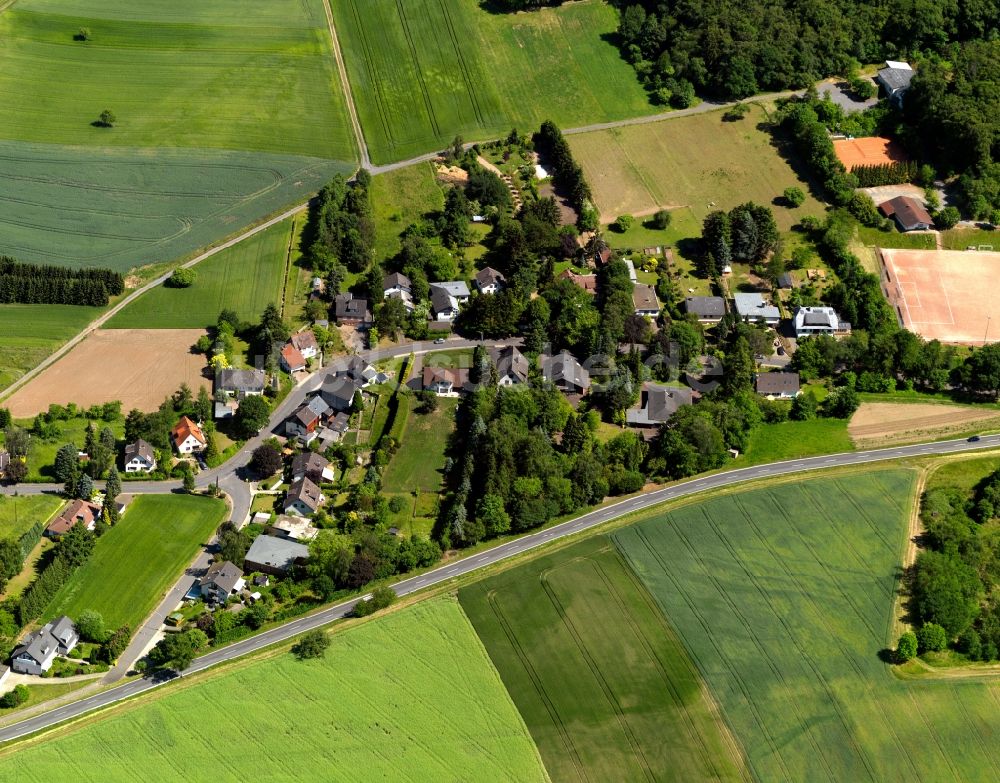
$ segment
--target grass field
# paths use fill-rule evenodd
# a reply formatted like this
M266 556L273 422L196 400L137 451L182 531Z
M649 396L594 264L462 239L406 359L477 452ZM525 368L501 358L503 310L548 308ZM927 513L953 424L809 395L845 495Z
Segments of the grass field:
M786 187L798 186L808 194L809 190L774 146L772 136L756 126L767 118L763 108L753 103L745 119L735 122L723 122L721 111L698 114L647 124L569 136L569 141L575 157L584 170L605 223L622 214L647 215L662 207L689 207L698 224L713 209L728 209L748 201L770 206ZM821 216L825 207L810 194L801 207L792 209L776 203L773 207L779 229L786 230L805 215Z
M458 133L468 140L488 138L517 127L526 132L548 118L566 127L652 113L660 109L651 106L633 71L608 37L617 27L617 10L596 0L524 14L492 14L482 8L478 0L345 0L332 4L339 37L371 156L377 162L403 159L441 148Z
M614 539L668 616L745 750L755 777L760 780L996 780L1000 766L1000 750L994 740L1000 728L1000 691L995 681L904 681L894 678L879 653L885 650L915 475L912 471L867 469L865 473L835 478L816 478L713 499L659 516L614 533Z
M454 427L454 416L458 400L451 398L439 398L437 410L429 414L410 412L401 440L401 445L385 470L383 478L383 489L388 493L408 493L414 491L437 492L440 488L447 444Z
M32 527L35 522L45 523L62 505L61 499L47 495L26 496L0 496L0 539L17 539Z
M375 248L375 258L380 261L391 258L399 252L401 246L400 233L427 213L442 210L444 205L444 192L436 180L433 163L423 163L375 176L372 181L372 198L377 228Z
M222 501L185 495L143 495L135 498L118 524L99 539L92 555L57 594L44 613L45 620L65 613L74 619L86 609L94 609L102 614L107 627L112 629L128 623L134 631L148 615L224 518L226 507Z
M159 781L223 780L318 781L396 780L457 781L541 781L548 780L526 730L478 638L455 600L426 602L333 636L324 660L300 662L287 653L227 671L190 687L171 688L152 701L134 702L105 719L59 735L56 739L0 756L0 778L41 783L61 777L125 782L153 777ZM263 697L280 692L280 698Z
M27 482L54 482L53 468L56 454L60 447L68 443L73 443L81 450L85 442L85 432L89 420L82 415L68 420L55 422L57 433L52 439L42 439L38 437L32 437L29 448ZM123 437L124 429L124 419L110 422L92 421L97 433L105 426L109 426L119 439ZM33 422L29 419L15 422L20 426L30 430Z
M602 535L462 589L459 597L529 728L553 780L748 780L737 750L709 699L694 667L647 592L624 563L608 539Z
M243 320L258 320L267 303L281 304L286 266L294 222L290 218L214 255L196 266L196 281L188 288L172 288L162 285L151 290L122 310L105 325L112 329L153 328L206 328L215 324L220 311L227 308L235 310Z
M854 450L854 445L848 434L848 421L839 419L815 419L808 421L790 421L760 426L752 433L749 447L744 456L749 463L756 464Z
M53 352L102 312L101 308L54 305L5 305L0 305L0 334L4 335L0 343L0 392Z

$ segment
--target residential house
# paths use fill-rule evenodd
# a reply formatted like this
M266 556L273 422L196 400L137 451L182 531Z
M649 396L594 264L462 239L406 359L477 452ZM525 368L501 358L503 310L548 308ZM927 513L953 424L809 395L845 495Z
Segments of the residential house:
M748 322L755 323L761 320L768 326L776 326L780 320L780 312L777 307L767 303L759 293L735 293L734 302L737 313L741 319Z
M459 304L456 298L448 293L445 289L435 285L430 286L431 307L436 321L443 322L449 322L453 321L457 318L459 311Z
M475 278L475 284L480 293L485 294L494 294L500 291L505 283L505 276L497 270L487 266L486 268L478 272Z
M660 310L660 306L653 287L646 284L637 283L633 287L632 297L635 315L648 317L654 319L658 317Z
M503 386L509 386L527 383L529 374L530 366L528 359L524 356L516 346L507 346L500 348L491 348L488 352L497 369L498 385Z
M594 265L599 268L603 266L609 262L612 256L612 250L607 244L602 241L595 243L593 258Z
M755 379L755 389L758 394L769 399L793 399L800 393L800 381L798 372L767 372L756 374Z
M319 355L320 349L314 334L311 330L304 330L292 335L289 341L300 353L306 360L314 358Z
M463 281L448 281L430 284L432 288L435 287L443 289L451 296L455 298L459 305L465 304L470 299L470 292L467 284Z
M415 307L412 296L412 282L408 277L400 273L396 272L389 275L385 276L383 283L383 298L399 298L403 303L407 311L412 311Z
M877 72L876 79L882 86L890 103L896 107L901 109L904 96L908 90L914 74L912 67L907 62L893 61L886 61L886 66Z
M93 531L96 526L96 520L100 517L101 507L87 500L76 499L70 502L56 518L45 528L44 535L56 539L67 533L77 524L81 524L89 531Z
M579 287L584 289L587 293L596 294L597 286L597 276L594 274L581 275L576 273L570 269L566 269L556 277L557 280L569 280Z
M926 208L915 198L907 196L899 196L882 203L878 207L880 212L887 218L893 218L901 231L926 230L932 228L933 220Z
M124 451L124 468L126 473L149 473L156 469L155 452L151 444L139 438L133 443L126 445Z
M207 445L207 440L199 425L186 416L182 416L179 422L171 431L171 441L179 454L184 455L202 451Z
M794 319L794 329L797 338L818 334L838 335L850 333L852 324L840 320L839 316L833 308L827 307L814 306L812 307L799 307L796 311Z
M240 369L228 368L219 370L216 375L215 390L224 392L228 396L241 400L249 396L259 396L263 394L266 384L266 375L263 369Z
M70 618L64 615L51 621L35 632L27 636L13 651L11 667L15 673L41 675L48 671L57 655L66 655L74 649L79 641L79 636Z
M238 595L244 588L246 583L242 570L230 561L214 562L210 565L205 575L198 581L202 597L209 602L224 604L230 596Z
M247 572L260 572L266 574L281 576L286 574L294 565L309 558L309 550L307 546L289 539L262 534L253 541L245 557L243 569Z
M427 391L431 391L440 396L456 396L465 389L469 382L468 379L469 373L468 369L462 368L430 367L424 366L422 377L422 388Z
M683 305L684 311L688 314L693 314L701 324L718 324L726 313L725 301L722 297L714 296L690 296L685 298Z
M362 383L346 374L338 375L330 372L325 379L320 389L320 395L325 403L335 412L346 412L352 408L355 398L360 392L363 387Z
M354 297L349 291L336 295L334 302L334 314L339 325L362 326L372 322L372 316L367 299Z
M285 423L286 436L299 437L315 432L321 423L323 418L332 411L321 395L316 395L299 407Z
M314 539L318 534L319 530L311 524L308 519L300 517L280 515L265 527L265 533L272 536L295 541L308 541Z
M656 430L664 423L668 421L680 407L693 404L693 390L686 387L671 387L647 382L642 389L638 407L630 409L626 412L626 421L629 426L641 429Z
M307 366L306 359L298 349L289 341L282 349L280 355L280 365L286 372L291 373L299 372L305 370Z
M284 513L302 516L309 516L317 511L325 500L325 496L314 482L307 478L302 478L292 483L289 488L283 506Z
M337 414L328 423L325 427L318 432L317 436L321 450L325 450L330 446L340 441L349 428L349 423L350 419L348 413L342 412Z
M334 370L335 375L342 377L347 377L357 381L363 386L367 386L377 381L379 373L373 366L357 355L353 355L344 360L339 361Z
M301 452L293 458L291 466L291 481L296 482L305 478L317 484L323 481L334 481L334 472L329 461L319 454L311 452Z
M572 395L585 395L589 389L591 384L589 371L581 365L576 358L569 353L565 351L555 356L544 357L542 364L543 377L564 393Z

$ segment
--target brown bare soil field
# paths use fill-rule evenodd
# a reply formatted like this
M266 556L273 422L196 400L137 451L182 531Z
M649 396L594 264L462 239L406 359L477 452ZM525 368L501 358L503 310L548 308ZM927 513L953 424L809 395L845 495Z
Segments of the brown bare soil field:
M849 422L848 433L857 446L887 445L892 443L969 431L981 426L1000 427L1000 411L955 405L928 403L898 403L864 402Z
M195 329L97 330L66 355L20 389L4 403L15 418L29 418L47 409L50 403L66 404L72 402L84 407L120 399L126 412L134 407L144 411L154 411L165 397L177 390L181 383L187 383L195 394L202 384L210 391L212 386L204 355L193 352L192 347L206 331Z

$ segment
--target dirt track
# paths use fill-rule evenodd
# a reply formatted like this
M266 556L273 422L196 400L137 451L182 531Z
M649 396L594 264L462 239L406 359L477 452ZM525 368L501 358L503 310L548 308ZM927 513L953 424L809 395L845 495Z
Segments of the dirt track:
M848 433L857 445L888 444L921 437L975 429L975 424L1000 426L1000 411L944 404L920 403L892 403L866 402L861 405L848 426Z
M47 409L50 403L66 404L72 402L83 407L120 399L126 412L134 407L144 411L154 411L166 396L176 391L182 382L186 382L195 394L202 384L211 392L211 379L203 374L206 367L205 355L192 352L192 346L205 331L186 329L162 330L96 330L71 351L13 394L5 403L15 418L27 418Z

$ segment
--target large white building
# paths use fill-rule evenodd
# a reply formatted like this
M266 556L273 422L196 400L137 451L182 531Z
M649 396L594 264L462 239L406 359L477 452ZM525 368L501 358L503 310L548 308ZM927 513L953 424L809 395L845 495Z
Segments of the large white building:
M797 338L811 335L822 334L834 335L850 333L851 325L841 320L835 310L829 307L799 307L795 314L794 321L794 329Z

